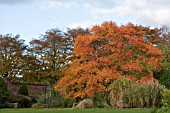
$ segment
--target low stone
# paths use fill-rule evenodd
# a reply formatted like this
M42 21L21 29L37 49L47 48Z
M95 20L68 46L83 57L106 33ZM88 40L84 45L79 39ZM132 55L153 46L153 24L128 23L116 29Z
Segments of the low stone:
M72 108L84 109L85 108L92 108L93 106L93 101L90 99L85 99L83 100L79 103L79 104Z

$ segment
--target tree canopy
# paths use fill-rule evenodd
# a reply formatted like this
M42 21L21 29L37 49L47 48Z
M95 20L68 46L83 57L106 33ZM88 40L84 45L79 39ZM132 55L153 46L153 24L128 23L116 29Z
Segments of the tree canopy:
M170 34L167 30L167 27L150 29L150 27L145 27L138 25L134 25L131 23L119 26L112 22L105 22L99 26L94 26L91 30L82 28L68 29L64 32L59 29L51 29L46 31L45 34L36 39L32 40L29 45L24 44L24 40L20 39L20 35L13 36L12 34L0 35L0 75L3 77L9 76L11 80L33 83L48 83L52 84L56 83L56 90L62 91L64 90L68 93L70 97L77 98L83 98L87 96L91 97L96 93L107 89L108 85L120 76L124 76L134 81L141 81L154 80L153 73L155 78L163 82L160 83L169 85L169 66L169 62Z
M124 76L134 81L142 81L153 80L153 70L159 71L161 68L160 63L163 59L162 52L151 43L147 41L146 42L147 30L142 26L130 24L118 26L113 22L105 22L99 26L94 26L91 30L91 34L85 35L80 35L75 39L74 49L73 53L78 57L71 64L69 68L65 71L64 76L56 85L56 90L61 91L66 91L70 97L75 98L79 98L92 97L96 93L106 90L108 85L115 79L121 76Z
M4 77L7 76L15 76L19 74L21 72L22 72L23 65L24 59L24 53L26 49L27 45L24 44L24 40L20 39L19 40L19 35L14 36L10 34L6 34L8 35L0 35L0 75Z

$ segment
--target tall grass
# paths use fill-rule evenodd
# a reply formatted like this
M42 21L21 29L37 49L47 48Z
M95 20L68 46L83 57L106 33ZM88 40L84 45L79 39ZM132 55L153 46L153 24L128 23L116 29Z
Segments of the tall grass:
M73 100L70 99L65 97L60 93L55 91L56 90L51 90L51 91L45 94L39 96L37 100L39 105L45 105L49 108L55 108L62 107L60 108L65 107L71 107L73 103Z
M141 108L148 107L146 108L153 107L158 107L160 104L162 98L161 97L161 91L165 88L157 82L150 81L144 82L133 82L129 80L130 79L123 77L121 77L116 80L109 86L110 92L110 104L115 108L119 107L122 108L126 107L131 108Z
M127 103L130 108L136 107L141 108L148 107L146 108L153 107L158 107L160 105L161 99L161 91L162 91L164 87L157 82L149 81L148 82L142 83L143 82L138 82L133 84L125 90L123 96L123 100Z

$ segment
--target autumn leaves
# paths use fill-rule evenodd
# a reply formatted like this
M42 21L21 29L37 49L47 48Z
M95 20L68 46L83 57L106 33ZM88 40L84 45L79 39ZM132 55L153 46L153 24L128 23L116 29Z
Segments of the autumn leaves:
M100 26L94 26L91 30L91 34L78 36L75 41L74 49L73 53L79 56L79 58L73 61L70 65L69 69L65 72L64 76L56 85L56 90L60 91L64 89L68 93L70 97L75 98L83 98L86 96L90 97L97 92L100 92L107 89L107 86L115 79L121 76L124 76L134 81L141 81L139 80L145 81L153 79L153 70L160 70L160 63L163 59L162 52L151 44L150 42L145 42L144 37L147 32L142 26L134 25L130 23L125 26L118 26L112 22L105 22Z

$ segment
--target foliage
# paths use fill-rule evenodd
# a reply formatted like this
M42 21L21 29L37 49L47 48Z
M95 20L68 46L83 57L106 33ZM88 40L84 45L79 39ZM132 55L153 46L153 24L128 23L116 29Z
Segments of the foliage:
M36 84L47 84L49 83L48 78L50 76L46 76L45 72L42 71L41 73L41 65L40 61L34 56L30 54L32 53L27 54L29 55L25 55L25 60L24 64L26 69L22 72L22 76L23 74L22 78L16 80L16 81L18 80L20 82L24 82ZM13 78L12 80L14 81L15 79Z
M163 89L162 93L161 91L162 97L162 104L166 106L168 106L166 105L170 106L170 90L168 89Z
M155 78L158 79L161 84L166 86L166 88L170 88L170 43L169 46L164 44L163 42L161 46L158 46L161 51L163 51L164 60L162 61L161 66L162 68L160 72L155 72L154 75ZM169 41L170 39L170 33L169 35Z
M166 88L170 88L170 47L168 48L167 49L167 50L162 53L164 53L163 56L164 54L164 59L162 63L161 64L162 68L160 72L156 72L158 71L154 72L154 78L156 78L160 83L161 84L166 86Z
M123 95L123 100L129 105L127 106L131 108L136 107L138 108L143 107L141 108L148 107L146 108L151 107L158 107L160 106L161 98L162 100L161 95L161 91L162 91L164 87L157 82L149 81L147 82L139 82L133 83L130 87L129 86L126 90Z
M123 77L121 77L111 83L109 86L110 94L109 93L110 102L111 106L115 108L117 107L124 108L122 107L127 107L125 103L123 101L123 96L125 91L132 85L132 81L130 79Z
M169 113L170 111L170 90L168 89L163 89L162 93L161 91L162 97L162 99L161 104L162 104L161 108L156 108L150 113Z
M38 100L38 104L41 104L48 105L46 106L50 108L54 107L58 107L60 104L58 100L59 99L58 95L54 92L48 92L50 93L42 94L43 95L39 96L37 102Z
M94 96L92 98L94 107L101 108L103 108L110 107L109 96L108 97L108 92L104 91L99 93L94 94Z
M18 93L22 95L28 95L28 89L26 84L24 84L20 86L19 91Z
M110 103L112 107L117 108L122 108L127 107L131 108L138 107L136 108L153 107L158 107L160 106L161 98L162 100L161 91L162 91L164 87L157 82L158 81L154 81L140 82L142 81L132 82L131 80L124 77L121 77L116 80L109 86L110 94Z
M46 31L44 35L41 35L39 39L33 39L28 47L26 55L24 57L24 62L22 62L24 65L25 70L21 72L23 76L20 80L19 78L18 81L22 81L32 83L54 84L57 81L63 76L63 73L62 72L66 69L68 64L74 59L74 54L73 56L72 52L74 48L74 42L77 35L82 35L90 33L88 29L78 28L74 28L76 29L67 29L66 33L58 29L51 29Z
M116 92L120 90L122 90L122 91L127 89L131 84L132 86L132 81L129 79L123 76L121 77L120 77L114 81L109 85L109 90L114 90Z
M0 90L1 94L5 94L8 90L7 91L7 86L3 78L1 76L0 79Z
M27 108L31 107L32 101L31 103L31 98L26 96L23 96L23 98L22 96L18 102L17 101L18 105L17 107L20 108Z
M3 108L13 108L15 106L13 104L7 101L3 104Z
M74 45L75 40L78 35L84 35L91 34L89 29L88 28L84 29L80 27L76 28L74 28L72 29L68 28L66 34L66 36L70 37L72 40Z
M28 65L28 68L30 71L25 72L26 77L27 76L31 75L32 76L38 76L37 80L44 80L48 81L53 84L54 83L60 79L62 75L62 71L64 70L64 67L68 65L74 58L74 57L72 54L74 43L75 36L81 33L82 33L86 32L82 29L69 29L67 32L69 33L66 33L58 29L50 29L52 30L48 30L45 34L40 37L40 39L31 40L29 50L31 55L29 56L33 56L36 57L32 59L34 59L33 62L28 62L28 64L30 64L35 63L32 66Z
M34 99L32 97L24 95L14 93L10 93L10 94L7 99L9 102L13 103L17 103L17 107L20 108L27 108L31 107L31 104L34 103Z
M0 35L0 75L4 77L8 76L12 76L12 77L17 75L21 73L19 72L22 72L24 66L23 65L24 60L23 59L24 56L23 53L26 49L27 46L24 44L24 40L19 39L19 35L13 36L9 34L5 35Z
M144 36L147 35L145 29L141 26L134 25L130 23L127 25L118 26L112 22L105 22L100 26L94 26L91 30L92 34L84 35L79 35L75 41L73 54L77 55L77 59L72 62L69 68L65 71L64 76L56 85L56 90L60 91L64 90L67 92L69 97L75 98L79 98L92 97L96 93L106 90L108 85L115 79L121 76L125 76L135 81L141 79L142 81L153 80L153 70L160 71L160 63L163 59L162 52L150 43L144 41Z
M0 77L0 108L5 107L5 103L7 103L7 99L8 93L7 86L2 77Z
M170 73L170 32L168 27L167 26L163 26L163 27L159 29L157 28L155 28L151 30L148 29L150 28L145 28L149 30L147 30L147 35L145 36L148 42L153 44L156 47L162 51L163 53L164 60L162 61L161 66L162 68L160 72L154 72L154 77L159 80L159 82L163 85L164 85L168 88L170 88L170 75L169 77Z
M163 69L159 72L154 72L154 78L158 80L160 83L161 84L166 86L166 88L170 88L170 69Z
M164 106L160 108L155 108L155 109L150 112L152 113L169 113L170 111L170 107Z
M39 96L37 101L38 101L39 104L43 104L47 105L48 108L59 107L70 107L73 103L73 101L64 97L63 95L53 90L51 90L51 91L45 94L43 94Z

